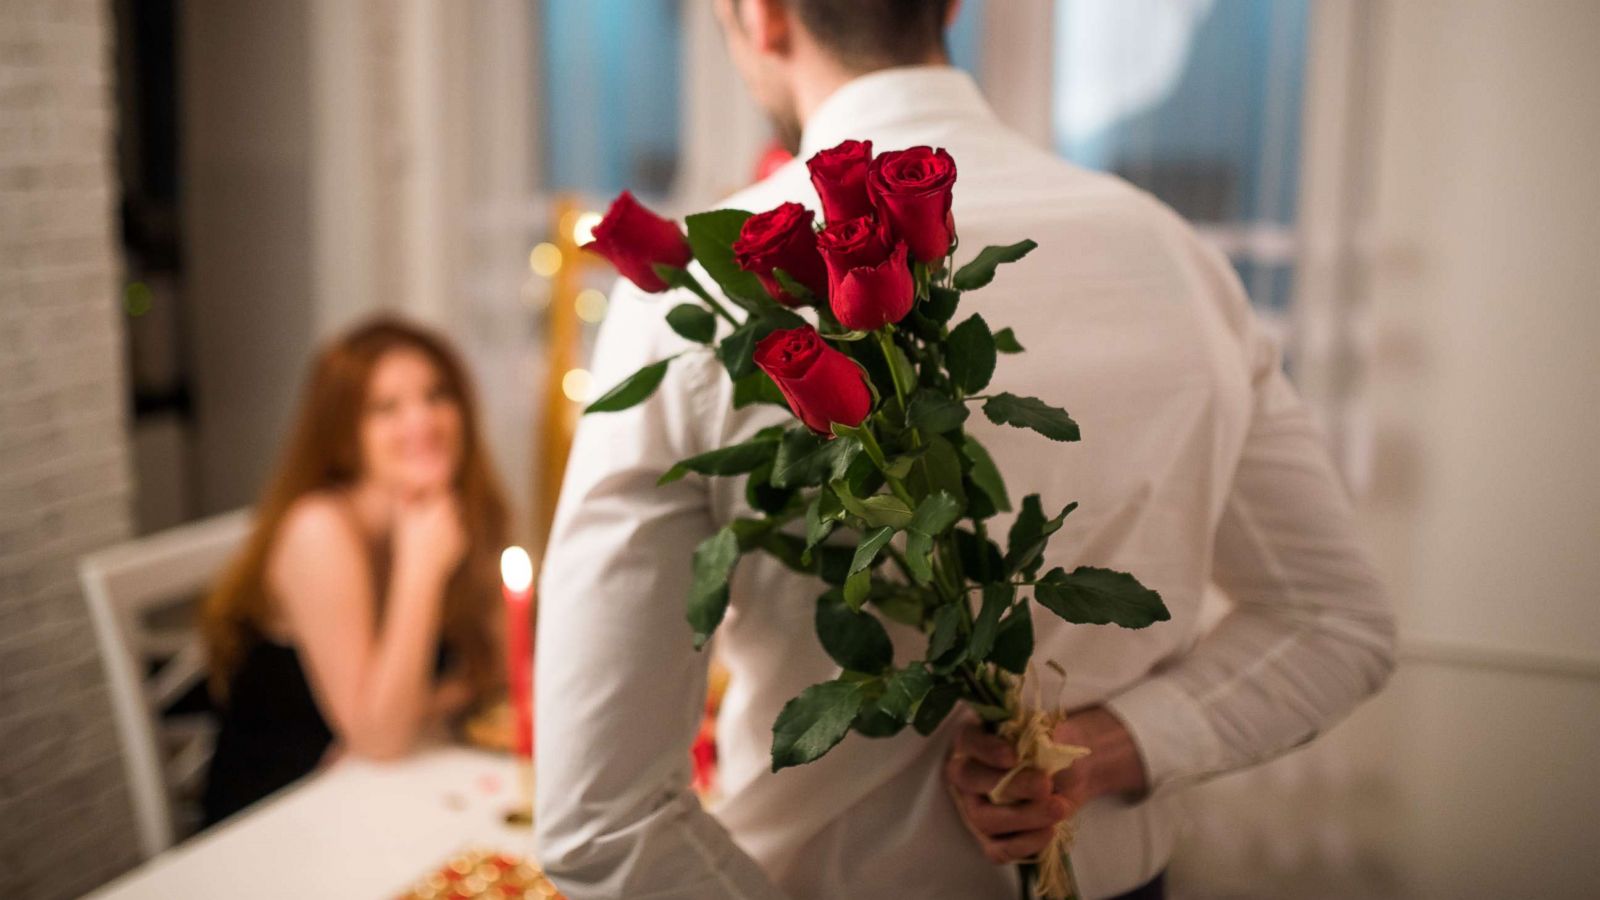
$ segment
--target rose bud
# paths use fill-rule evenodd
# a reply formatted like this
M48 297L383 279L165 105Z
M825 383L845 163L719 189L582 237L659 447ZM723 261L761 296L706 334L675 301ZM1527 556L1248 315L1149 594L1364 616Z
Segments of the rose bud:
M755 364L774 381L796 417L818 434L831 435L833 422L854 427L870 414L872 397L863 372L849 357L827 344L812 326L805 325L794 329L774 331L757 344L753 357Z
M954 238L953 219L951 215L952 188L957 176L955 162L945 150L920 146L901 151L885 152L874 160L869 170L868 189L881 219L888 224L894 235L908 245L912 258L920 262L940 260L948 254Z
M826 270L817 247L816 235L812 228L813 212L798 203L788 202L768 212L752 215L744 224L732 247L736 262L741 268L755 274L772 297L789 306L803 305L803 300L786 292L773 273L773 269L782 269L795 281L807 288L820 300L826 297L827 281Z
M654 272L653 265L662 264L683 268L692 258L691 250L683 234L675 223L658 216L637 202L630 192L624 191L614 200L603 219L594 227L592 240L580 248L605 256L620 273L646 292L659 294L670 287Z
M812 182L820 197L825 222L832 223L872 214L873 208L867 189L867 176L872 157L872 141L846 140L835 147L820 151L808 160L806 165Z

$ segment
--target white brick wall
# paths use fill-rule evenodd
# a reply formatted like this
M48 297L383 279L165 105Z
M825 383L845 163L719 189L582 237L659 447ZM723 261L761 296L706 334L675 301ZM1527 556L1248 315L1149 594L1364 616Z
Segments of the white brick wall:
M137 861L130 811L100 663L75 576L76 558L129 534L129 487L115 221L114 114L111 55L112 25L107 0L0 0L0 896L9 900L52 900L75 897Z

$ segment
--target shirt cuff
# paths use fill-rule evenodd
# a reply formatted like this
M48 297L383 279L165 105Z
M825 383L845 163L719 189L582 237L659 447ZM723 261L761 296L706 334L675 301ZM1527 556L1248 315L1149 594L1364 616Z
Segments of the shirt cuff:
M1177 685L1160 676L1142 681L1102 704L1121 721L1131 734L1145 768L1150 798L1212 773L1226 769L1225 749L1199 703Z

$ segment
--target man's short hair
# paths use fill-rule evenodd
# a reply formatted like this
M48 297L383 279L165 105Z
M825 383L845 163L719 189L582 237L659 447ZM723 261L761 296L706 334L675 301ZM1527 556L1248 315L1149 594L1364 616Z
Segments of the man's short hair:
M922 62L935 52L944 52L944 24L952 0L786 0L802 24L823 47L849 68L864 70Z

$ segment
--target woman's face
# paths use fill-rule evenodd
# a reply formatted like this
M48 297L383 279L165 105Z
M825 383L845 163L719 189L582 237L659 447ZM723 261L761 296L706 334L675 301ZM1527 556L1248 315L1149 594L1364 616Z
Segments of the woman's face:
M379 358L370 378L360 430L360 439L364 478L406 495L426 494L451 487L462 458L463 428L460 407L439 371L427 355L416 349L400 348L389 351Z

